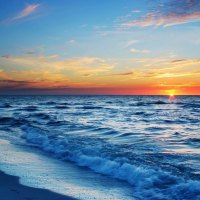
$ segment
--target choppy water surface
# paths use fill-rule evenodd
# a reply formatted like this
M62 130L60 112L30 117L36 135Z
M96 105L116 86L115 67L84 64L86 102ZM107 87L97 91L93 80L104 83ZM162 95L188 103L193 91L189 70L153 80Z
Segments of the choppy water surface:
M33 146L47 152L49 156L52 156L62 160L73 162L77 165L86 167L97 173L120 180L127 182L132 187L134 199L164 199L168 200L175 199L180 200L187 199L196 200L200 198L200 96L179 96L174 99L170 99L164 96L8 96L2 96L0 99L0 137L8 139L15 144Z

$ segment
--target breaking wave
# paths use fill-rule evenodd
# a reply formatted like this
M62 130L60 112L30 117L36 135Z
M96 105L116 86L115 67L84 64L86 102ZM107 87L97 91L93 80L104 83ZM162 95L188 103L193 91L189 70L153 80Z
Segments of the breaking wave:
M26 125L24 125L21 127L24 132L25 133L21 136L28 142L56 157L63 160L69 160L74 162L80 166L87 167L95 172L110 176L127 182L133 186L134 196L139 199L166 200L172 200L170 199L181 200L185 199L198 200L200 197L200 183L196 181L190 180L186 180L183 178L174 175L168 172L162 171L162 169L154 169L149 167L139 166L134 165L130 163L124 158L114 157L110 156L108 152L113 151L110 145L106 146L103 141L91 138L87 138L74 136L70 135L57 135L46 130L37 127ZM94 143L96 145L87 145ZM86 140L90 140L89 142Z

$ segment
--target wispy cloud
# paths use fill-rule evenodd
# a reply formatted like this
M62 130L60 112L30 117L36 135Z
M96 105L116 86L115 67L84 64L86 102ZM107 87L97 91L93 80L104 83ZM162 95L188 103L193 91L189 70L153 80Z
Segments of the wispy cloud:
M24 18L28 16L37 10L39 6L39 4L30 4L32 5L27 5L22 11L13 18L13 20L18 20Z
M40 6L40 4L30 4L28 5L23 9L16 15L15 16L5 20L4 23L10 23L24 19L28 17L37 11Z
M150 51L146 49L138 50L140 49L131 48L130 51L132 53L149 53Z
M64 88L69 87L73 88L112 87L129 86L134 84L139 85L146 85L146 86L164 83L174 85L182 83L188 83L189 80L191 84L199 84L199 78L200 72L197 64L200 60L196 59L171 59L171 57L131 59L125 62L122 60L108 59L96 57L81 57L64 59L56 55L51 55L45 56L34 54L25 54L20 56L1 56L0 61L2 69L0 69L0 88L50 88Z
M164 16L159 15L161 16L155 15L157 14L150 13L144 16L137 20L127 22L127 23L122 24L122 27L125 28L129 28L139 26L139 27L156 26L161 26L165 27L177 25L191 22L200 21L200 12L196 12L198 13L194 13L182 15L172 14Z
M4 70L0 69L0 80L6 79L10 79L10 76L7 74L6 74Z
M151 7L151 8L148 13L134 20L130 20L121 24L122 28L129 28L139 26L139 27L156 26L161 26L166 27L181 24L193 22L200 21L200 1L198 0L184 0L180 1L174 0L168 0L164 2L160 0L155 0L154 5L156 1L157 6Z
M69 40L65 43L68 45L72 45L76 43L76 40L72 39L70 40Z
M31 55L36 54L36 52L34 51L27 51L24 53Z
M139 13L143 11L139 10L133 10L130 12L135 13Z
M73 87L79 85L85 86L89 85L91 87L93 86L95 81L95 86L103 83L100 82L96 83L96 81L99 77L103 76L114 68L115 64L101 58L93 57L84 57L67 59L63 60L55 55L41 56L33 54L27 54L20 56L1 56L0 61L5 68L6 66L9 76L8 78L4 72L5 71L0 71L0 78L5 79L14 80L18 81L19 80L28 81L32 80L37 82L35 83L31 83L31 87L39 87L43 88L52 87L63 87L67 84ZM15 70L9 68L9 66L15 65ZM23 70L18 69L18 66L23 66ZM30 87L30 84L26 86ZM4 82L5 84L9 82ZM70 78L69 80L68 75Z
M177 60L173 60L170 62L174 64L189 65L200 64L200 59L179 59Z
M132 72L124 72L122 73L116 73L111 75L120 76L127 76L135 74Z
M126 42L124 46L124 48L130 47L131 46L139 42L138 40L130 40Z
M0 82L0 87L5 87L5 85L8 89L9 87L12 88L16 88L27 87L29 84L38 83L34 81L29 81L17 80L5 79L1 79Z
M177 87L184 87L191 86L193 85L189 83L185 84L168 84L164 83L162 84L158 84L155 86L166 87L174 87L172 88Z
M195 71L194 72L180 73L159 73L154 76L154 78L170 78L185 77L191 76L194 77L195 75L199 75L199 72Z
M129 76L134 74L134 73L130 71L128 72L115 73L104 75L105 76ZM85 74L82 76L89 77L93 75L94 74L91 74L87 73L89 74Z

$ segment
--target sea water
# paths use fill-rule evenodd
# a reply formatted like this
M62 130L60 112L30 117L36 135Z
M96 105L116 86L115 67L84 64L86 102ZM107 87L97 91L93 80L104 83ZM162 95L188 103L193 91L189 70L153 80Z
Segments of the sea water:
M80 199L105 199L184 200L200 200L200 96L180 96L169 98L165 96L0 96L0 148L1 154L0 159L0 169L8 173L19 176L22 183L35 187L46 188L59 193L67 194Z

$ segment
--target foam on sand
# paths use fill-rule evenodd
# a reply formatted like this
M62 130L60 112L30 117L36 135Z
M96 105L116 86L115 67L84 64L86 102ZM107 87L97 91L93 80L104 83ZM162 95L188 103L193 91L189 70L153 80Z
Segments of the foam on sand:
M98 200L99 198L107 200L113 199L118 200L132 200L132 188L127 184L95 173L85 168L81 168L71 163L67 162L63 162L59 160L49 157L45 154L41 154L39 150L29 147L25 147L15 146L11 144L6 140L0 140L0 152L1 150L0 158L1 162L0 165L0 169L8 174L20 177L20 183L27 186L37 188L47 189L57 193L73 197L78 199L87 200ZM42 199L48 199L47 197Z

